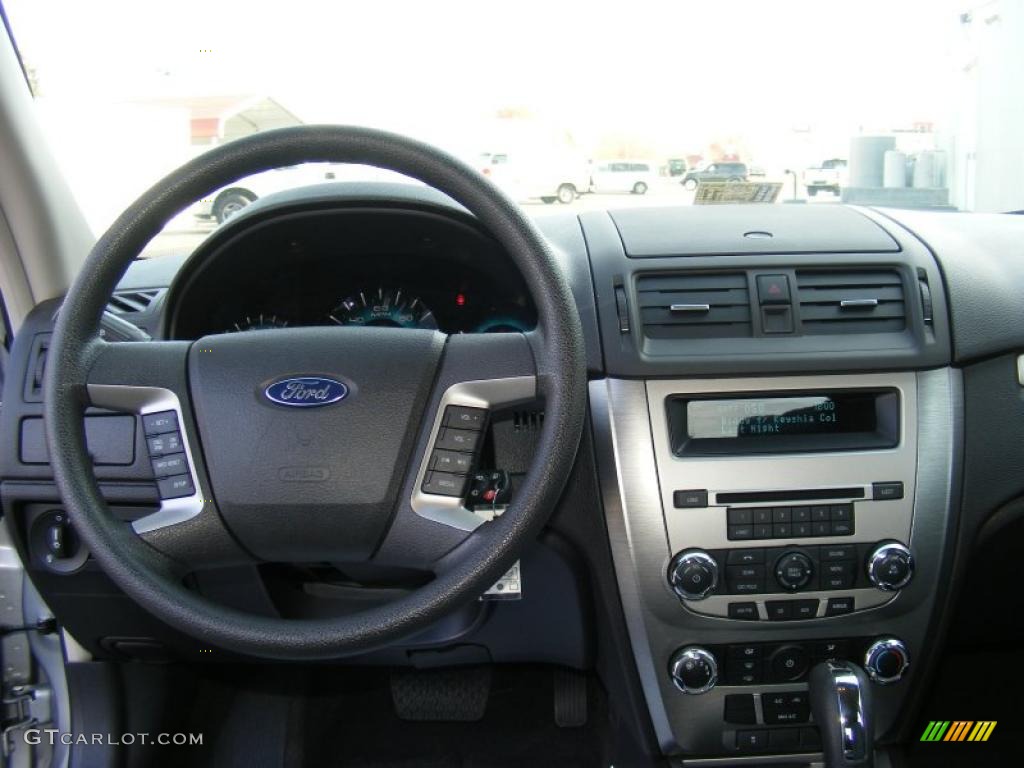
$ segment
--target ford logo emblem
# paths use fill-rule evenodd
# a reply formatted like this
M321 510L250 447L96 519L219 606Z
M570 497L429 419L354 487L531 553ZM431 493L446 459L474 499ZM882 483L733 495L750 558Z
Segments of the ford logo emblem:
M275 404L292 407L314 407L328 405L342 400L348 396L349 388L343 383L332 378L310 376L289 378L278 380L267 386L264 392L266 398Z

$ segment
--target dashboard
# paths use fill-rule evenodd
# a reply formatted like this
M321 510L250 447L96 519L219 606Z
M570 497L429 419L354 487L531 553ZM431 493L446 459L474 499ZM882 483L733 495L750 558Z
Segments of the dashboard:
M468 333L525 332L535 327L535 312L519 276L498 246L470 223L418 211L347 209L306 211L261 222L258 215L244 230L226 238L214 236L193 255L169 293L168 339L196 339L206 335L299 326L334 325L380 326L439 330L447 334Z
M489 605L487 621L443 635L431 651L483 647L489 660L524 659L576 666L596 665L648 753L714 761L820 754L822 744L807 710L808 669L820 659L844 658L874 669L875 721L879 744L913 738L913 704L925 699L975 537L1005 508L1024 499L1024 362L1020 298L1024 293L1024 217L881 211L836 205L645 208L548 215L536 221L568 278L582 322L589 373L590 418L573 479L548 526L559 546L523 558L523 599ZM434 328L448 334L530 331L538 320L522 279L493 239L461 208L427 190L386 190L254 204L216 231L193 255L136 262L115 293L149 302L121 315L158 338L184 341L282 326L347 324ZM108 607L114 591L86 561L55 565L34 553L58 504L42 436L39 380L57 301L41 303L17 337L0 417L3 444L17 447L0 454L3 507L40 589L70 633L99 658L109 658L111 637L148 638L197 663L205 660L195 642L171 634L122 598ZM129 418L94 412L86 428L107 501L127 519L150 509L157 499L144 434ZM530 446L510 441L528 436L537 416L518 412L487 437L497 466L530 457ZM245 576L231 591L258 594L259 576ZM375 660L405 664L408 649L394 648ZM594 659L589 637L604 649Z

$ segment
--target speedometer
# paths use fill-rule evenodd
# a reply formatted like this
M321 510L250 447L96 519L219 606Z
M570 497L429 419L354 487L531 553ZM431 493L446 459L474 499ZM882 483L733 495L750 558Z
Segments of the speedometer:
M229 332L241 332L253 330L262 330L276 328L283 328L288 325L288 321L278 318L276 315L270 314L259 313L256 317L246 316L233 324L230 328L226 329Z
M380 287L372 291L362 290L346 298L330 312L330 320L342 325L383 326L409 328L437 329L438 325L433 313L422 301L419 297L405 295L401 289L389 289Z

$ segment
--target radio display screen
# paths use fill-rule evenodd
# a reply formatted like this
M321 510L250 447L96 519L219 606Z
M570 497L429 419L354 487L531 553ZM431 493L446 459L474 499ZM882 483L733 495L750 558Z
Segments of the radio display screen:
M812 451L892 447L898 443L898 397L894 390L853 390L847 391L784 393L768 396L737 396L725 398L675 396L668 401L670 426L674 453L724 453Z

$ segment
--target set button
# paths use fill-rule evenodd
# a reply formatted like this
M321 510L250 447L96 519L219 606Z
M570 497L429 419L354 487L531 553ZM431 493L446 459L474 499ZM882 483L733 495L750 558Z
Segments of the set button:
M188 460L184 450L177 413L172 410L142 415L143 427L160 498L166 500L191 496L196 492Z

